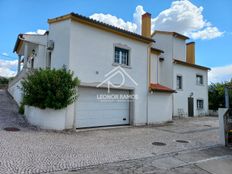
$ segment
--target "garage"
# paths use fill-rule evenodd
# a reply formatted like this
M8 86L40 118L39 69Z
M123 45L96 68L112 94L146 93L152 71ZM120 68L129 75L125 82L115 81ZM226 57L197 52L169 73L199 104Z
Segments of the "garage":
M88 87L80 87L78 91L79 91L79 96L77 102L76 100L75 115L75 122L76 128L81 128L96 127L105 126L128 125L129 123L129 114L130 102L128 101L122 100L124 101L118 100L103 100L98 96L108 96L107 89L94 88ZM125 95L123 96L129 95L129 91L125 90L111 89L109 95L119 96L120 95Z

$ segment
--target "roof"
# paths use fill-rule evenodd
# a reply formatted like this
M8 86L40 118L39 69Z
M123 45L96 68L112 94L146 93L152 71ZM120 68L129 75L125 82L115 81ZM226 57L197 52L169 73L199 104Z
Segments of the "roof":
M158 54L164 53L164 51L153 47L151 49L151 53Z
M88 17L83 16L79 14L73 13L69 13L71 14L64 15L56 18L50 19L48 19L48 23L50 24L62 21L71 19L71 20L75 21L100 29L117 34L125 37L139 41L146 43L156 42L151 38L145 37L141 35L125 30L108 24L92 19Z
M23 36L31 35L36 36L42 36L50 34L49 33L49 31L47 31L43 34L18 34L16 42L14 47L13 52L17 52L17 49L18 51L21 47L23 43L23 40L20 40L25 38Z
M160 92L173 93L177 92L176 91L170 88L159 84L155 84L151 83L149 88L151 89L149 90Z
M205 70L212 70L208 67L202 66L195 64L193 64L182 61L175 59L174 59L173 63L182 65L194 68Z
M169 34L174 36L178 38L186 40L190 38L186 36L176 32L165 31L155 30L152 35L153 36L157 33Z
M14 47L13 52L17 52L18 48L22 46L22 40L18 39L21 38L23 38L23 34L18 34L16 42Z

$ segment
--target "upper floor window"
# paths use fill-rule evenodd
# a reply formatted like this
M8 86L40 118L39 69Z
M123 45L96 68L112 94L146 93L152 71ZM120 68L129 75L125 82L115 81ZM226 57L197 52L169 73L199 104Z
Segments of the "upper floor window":
M178 75L177 76L177 80L176 78L177 82L176 80L177 89L180 89L178 90L183 89L183 85L181 84L183 84L182 79L183 81L182 76Z
M115 52L114 63L124 65L129 66L129 50L117 47L115 47Z
M203 109L204 107L204 100L197 100L197 109Z
M196 75L196 84L199 85L203 85L203 76L201 75Z

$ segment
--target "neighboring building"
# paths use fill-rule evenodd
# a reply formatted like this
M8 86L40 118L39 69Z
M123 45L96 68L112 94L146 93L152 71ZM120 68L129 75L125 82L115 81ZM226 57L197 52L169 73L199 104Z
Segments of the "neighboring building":
M156 31L152 34L152 38L156 41L155 46L156 47L163 50L164 52L160 57L164 59L160 63L160 68L159 73L160 78L159 83L160 83L176 90L176 92L173 96L173 116L199 116L208 114L208 71L211 69L206 67L200 66L195 64L195 43L193 42L185 43L189 38L178 33L172 32Z
M33 68L60 68L65 67L72 70L77 77L81 80L81 84L78 90L79 94L78 100L70 107L65 119L65 128L76 128L119 125L140 125L160 123L172 120L172 115L180 115L176 111L183 110L184 115L186 115L186 103L178 99L183 95L187 99L189 95L189 91L194 93L194 98L197 93L202 93L197 102L199 107L204 107L204 113L207 113L207 68L202 67L192 64L186 63L186 50L185 42L181 41L179 45L176 45L175 56L170 51L173 46L171 40L176 38L168 34L161 34L155 33L151 38L151 16L148 12L142 16L142 34L140 35L123 30L91 19L77 14L71 13L71 14L48 20L50 30L43 35L34 35L20 34L17 40L14 50L19 56L19 63L23 61L23 68L19 70L17 77L12 81L9 87L9 91L18 103L20 103L22 96L20 89L20 82L25 75L27 71ZM110 90L111 94L130 95L136 95L138 98L132 101L126 100L122 102L114 100L110 102L101 102L97 96L101 94L108 94L107 84L105 81L105 75L109 74L112 70L120 73L127 77L124 84L119 86L122 81L121 76L115 75L110 79L114 87ZM193 80L198 79L198 83L202 83L201 76L203 76L203 82L205 86L198 87L189 86L185 79L190 74L196 76ZM182 79L178 77L183 89L176 90L176 75L181 75ZM180 55L179 50L184 53ZM196 111L194 115L198 115Z

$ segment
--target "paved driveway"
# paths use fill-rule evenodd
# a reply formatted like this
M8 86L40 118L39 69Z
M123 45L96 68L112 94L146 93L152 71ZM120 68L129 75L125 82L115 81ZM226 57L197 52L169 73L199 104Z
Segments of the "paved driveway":
M6 127L26 127L27 125L25 121L22 117L19 117L18 113L18 109L16 103L5 91L0 89L0 129L2 129Z
M178 120L171 124L165 126L155 127L128 127L111 129L70 132L60 132L38 131L26 127L26 124L17 113L17 109L15 104L5 92L0 91L1 98L0 107L0 118L1 122L0 127L0 173L8 174L13 173L47 173L75 169L81 167L113 162L151 157L168 153L209 146L213 146L218 144L218 119L206 117ZM9 132L2 130L6 126L18 126L22 130L18 132ZM157 141L166 143L166 146L155 146L151 144ZM190 143L178 143L174 140L186 140Z

